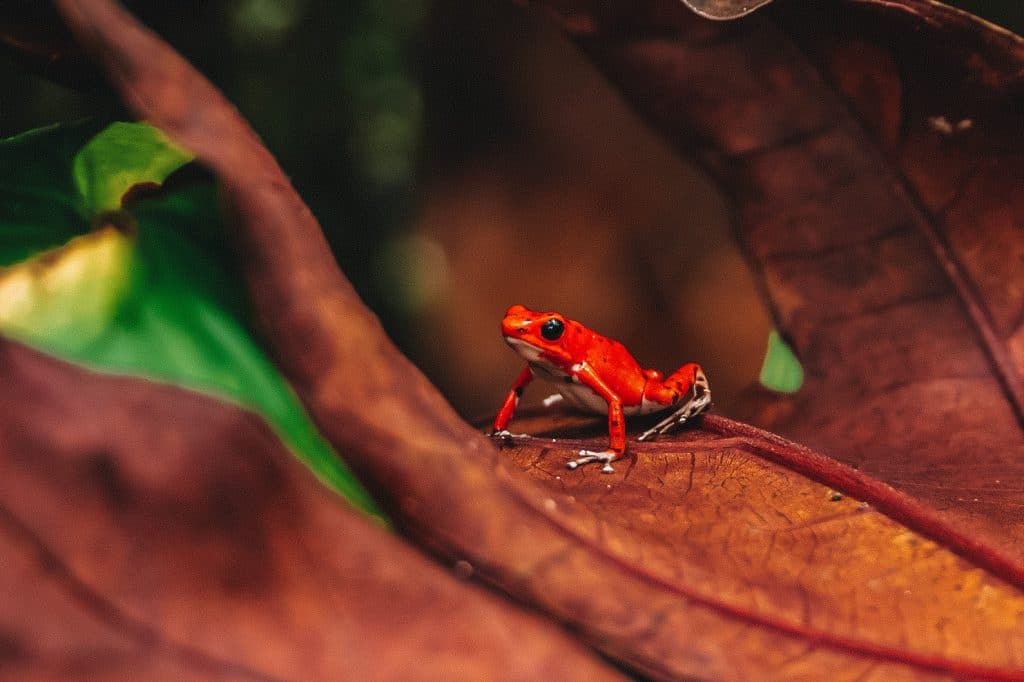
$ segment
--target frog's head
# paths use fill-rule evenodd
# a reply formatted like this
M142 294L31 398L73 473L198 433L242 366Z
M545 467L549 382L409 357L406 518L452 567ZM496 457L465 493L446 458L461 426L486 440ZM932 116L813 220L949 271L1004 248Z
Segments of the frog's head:
M538 362L542 353L557 356L564 355L562 344L562 337L570 322L557 312L538 312L530 310L521 305L514 305L508 309L502 323L502 332L508 344L529 362Z

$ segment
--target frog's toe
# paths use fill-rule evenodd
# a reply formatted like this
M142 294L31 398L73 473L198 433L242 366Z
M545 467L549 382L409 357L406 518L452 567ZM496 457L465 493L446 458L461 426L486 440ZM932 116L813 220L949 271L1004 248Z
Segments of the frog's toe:
M598 451L581 450L577 453L581 456L567 463L568 469L574 469L583 464L598 462L603 463L602 471L605 473L611 473L615 470L611 467L611 462L618 458L618 454L612 450Z
M711 404L711 395L704 380L704 384L696 383L685 400L680 403L678 408L661 421L637 437L639 441L646 441L656 435L664 434L680 426L691 419L707 410Z

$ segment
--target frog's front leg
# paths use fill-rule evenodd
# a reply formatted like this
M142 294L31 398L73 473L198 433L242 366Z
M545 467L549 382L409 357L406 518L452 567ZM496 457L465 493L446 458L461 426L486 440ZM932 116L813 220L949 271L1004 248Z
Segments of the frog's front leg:
M533 380L534 375L532 370L528 365L520 374L514 383L506 397L495 419L491 435L494 436L508 435L507 428L514 414L515 409L526 386Z
M605 384L585 362L572 367L572 375L580 382L602 397L608 403L609 443L609 449L602 451L579 450L580 457L568 463L568 468L574 469L583 464L598 462L603 463L602 472L607 473L613 473L611 463L621 457L625 451L626 436L623 410L621 398Z

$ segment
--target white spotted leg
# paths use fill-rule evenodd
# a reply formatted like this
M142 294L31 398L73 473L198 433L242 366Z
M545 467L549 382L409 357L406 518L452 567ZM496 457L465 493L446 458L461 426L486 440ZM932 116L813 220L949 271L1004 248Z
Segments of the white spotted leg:
M567 466L571 469L575 469L581 465L595 462L603 464L602 473L614 473L611 462L622 456L626 448L626 437L624 416L621 398L604 383L585 361L574 366L574 375L576 379L604 399L608 407L609 446L606 450L598 451L580 450L578 458L569 462Z
M703 373L699 373L687 396L681 403L679 407L665 418L637 437L639 441L645 441L657 434L664 434L676 428L706 410L711 403L711 396L707 381Z

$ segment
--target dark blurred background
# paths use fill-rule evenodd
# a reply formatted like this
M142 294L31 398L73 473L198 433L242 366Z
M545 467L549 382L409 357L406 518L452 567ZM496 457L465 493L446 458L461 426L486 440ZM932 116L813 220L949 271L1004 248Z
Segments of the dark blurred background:
M668 371L689 360L703 363L712 381L718 406L725 411L744 387L756 381L770 325L751 277L730 239L727 203L698 169L674 156L633 114L578 53L556 31L506 0L344 0L185 0L124 3L212 79L250 120L320 220L344 270L399 345L436 382L465 416L478 417L494 411L521 364L499 339L498 321L511 303L558 310L624 342L644 365ZM102 93L83 94L31 74L15 63L0 58L0 137L63 120L117 112L117 102ZM1024 29L1024 3L1006 0L963 0L951 3L1018 32Z

